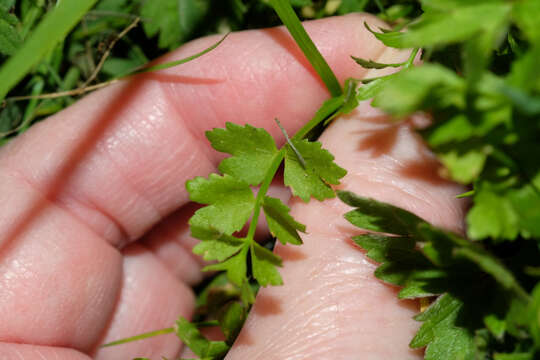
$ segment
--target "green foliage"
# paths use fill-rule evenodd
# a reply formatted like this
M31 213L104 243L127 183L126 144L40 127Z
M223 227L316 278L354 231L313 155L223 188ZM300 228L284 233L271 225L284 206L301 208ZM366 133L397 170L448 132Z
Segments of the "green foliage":
M181 316L180 319L176 322L175 331L177 335L182 341L185 344L197 355L202 359L222 359L225 355L229 347L224 341L209 341L202 335L195 325L191 323Z
M216 260L220 262L204 267L208 271L226 271L229 281L240 287L249 282L247 262L248 252L251 266L250 273L260 286L280 285L282 280L277 269L281 264L281 259L269 250L256 243L253 238L258 218L262 209L266 217L270 231L280 242L298 245L302 243L298 231L305 232L305 226L292 218L289 213L289 208L278 199L266 196L267 190L281 163L285 162L284 183L292 187L293 193L308 201L312 196L320 200L335 196L333 190L328 184L338 184L345 171L335 164L331 155L319 143L306 140L294 140L278 150L272 137L263 129L227 123L225 129L215 129L205 133L214 149L233 155L223 160L218 167L225 175L211 174L207 179L199 177L187 182L186 186L192 201L208 205L196 211L189 222L192 235L203 241L194 248L194 252L202 255L207 260ZM251 217L251 221L247 235L241 238L232 236L245 226ZM254 196L250 186L260 186L258 194ZM318 116L320 123L325 119Z
M368 199L357 196L349 192L340 192L339 196L341 200L349 205L360 209L348 212L345 217L348 221L361 228L372 231L379 232L384 232L401 235L410 235L414 234L418 225L422 220L413 214L393 206L379 202L373 199Z
M517 275L512 271L515 266L522 268L524 261L523 254L502 260L479 244L471 242L457 235L434 227L415 215L397 207L370 199L360 197L348 192L338 192L338 196L347 204L356 208L345 216L351 223L361 228L375 232L354 237L354 241L367 251L367 256L380 264L375 273L376 277L388 283L402 287L399 293L399 298L437 298L426 311L414 317L423 324L411 342L413 348L426 347L425 360L457 359L475 359L482 355L503 357L503 351L519 347L521 357L533 350L523 329L528 327L533 335L538 327L538 289L530 296L522 285L522 281L529 282L521 271ZM483 340L491 339L496 345L481 348L479 334L483 334ZM539 252L537 247L530 256L538 263Z
M176 46L187 39L208 13L210 6L210 1L206 0L152 0L152 1L143 1L140 14L145 20L144 25L144 29L148 37L152 37L159 33L159 38L158 45L162 48L172 48Z
M422 1L424 12L417 22L411 24L408 31L400 32L374 33L376 37L388 46L399 48L409 48L431 46L435 45L439 46L466 40L480 33L486 33L492 35L504 31L505 24L509 19L511 7L506 1L441 1Z
M203 204L209 205L197 211L194 216L190 219L190 226L196 230L193 232L195 236L201 238L200 229L230 235L236 231L241 230L243 226L247 221L253 210L255 203L255 198L248 184L229 175L220 176L215 174L211 174L208 179L198 177L186 183L186 187L190 195L190 200Z
M20 22L18 18L12 14L8 12L9 8L13 5L5 4L0 4L0 54L8 55L12 55L18 48L22 42L22 38L20 34L17 30L17 26L19 26Z
M278 153L278 150L272 137L263 129L258 129L246 124L245 127L231 123L227 123L225 129L215 129L206 133L206 135L215 149L219 151L231 154L232 156L223 160L219 165L219 169L222 173L230 175L252 185L261 183L271 165Z
M331 198L335 196L333 191L328 184L339 185L339 179L345 175L346 171L338 166L333 162L334 158L327 150L321 148L321 144L317 142L311 142L307 140L293 140L293 145L299 152L304 160L301 160L291 146L287 144L286 151L284 178L284 183L291 188L294 195L299 197L307 203L311 196L321 201L327 198Z
M325 84L333 97L341 95L342 89L337 79L324 58L322 56L308 35L291 6L289 0L269 0L269 2L273 7L283 23L287 28L292 36L322 80Z
M11 88L26 75L30 68L38 63L47 52L51 51L55 45L65 37L68 31L72 29L81 18L98 0L80 0L75 2L71 1L61 2L56 8L46 15L44 19L36 29L31 36L17 52L17 53L4 64L0 70L0 77L2 81L0 84L0 100L3 100L6 95Z
M534 154L539 152L540 129L537 124L537 117L540 113L540 75L537 64L540 57L538 26L533 25L540 14L539 1L477 1L423 0L422 5L424 12L406 31L386 31L373 34L387 45L400 48L413 47L424 47L424 60L429 63L378 80L365 86L364 93L374 97L373 104L400 118L418 111L431 111L435 120L434 124L423 132L425 139L448 170L450 178L464 184L473 184L474 190L471 194L473 206L467 217L468 235L471 239L495 242L513 241L517 239L538 237L540 218L540 168ZM376 65L361 60L360 65L371 67ZM360 87L359 98L366 98Z
M276 238L283 244L290 243L296 245L300 245L302 241L297 231L305 232L306 228L303 224L297 222L289 213L290 209L278 199L269 197L265 197L264 200L263 207L270 232Z
M279 165L285 163L285 181L304 202L314 197L320 200L334 196L332 188L345 173L318 143L309 142L320 125L354 109L360 101L374 98L373 104L394 115L397 121L417 111L430 111L434 123L420 133L446 168L448 178L470 186L471 208L467 215L467 238L437 229L407 211L342 192L339 196L356 208L346 215L351 222L373 232L354 238L373 260L381 263L374 274L382 280L401 287L399 298L437 298L430 308L415 318L423 324L410 346L426 347L426 360L460 359L531 360L538 356L540 345L538 273L540 268L540 168L539 164L540 114L540 2L536 0L396 0L287 1L237 0L102 0L98 1L0 0L0 61L4 62L0 74L0 97L8 96L0 111L0 133L18 135L36 121L73 103L78 95L49 99L13 100L14 95L37 95L74 89L90 80L109 43L139 15L143 29L135 29L118 41L93 83L126 75L171 48L200 35L274 25L282 20L334 97L325 102L314 118L279 150L265 130L231 124L206 134L216 149L231 155L220 164L221 174L192 180L187 186L193 200L206 205L190 220L192 235L202 240L193 251L214 263L206 269L225 271L200 291L197 313L191 324L182 318L175 327L124 339L120 343L176 331L203 358L222 358L241 328L258 287L282 283L277 268L282 261L266 247L255 243L253 238L258 218L263 211L272 234L282 243L301 244L299 233L307 230L290 216L287 205L265 195ZM412 66L416 52L404 63L389 64L353 57L359 65L368 68L404 67L398 74L362 81L348 80L342 88L299 22L300 18L313 18L366 10L389 22L392 30L374 31L374 35L390 47L422 49L423 67ZM218 324L226 336L226 342L212 342L204 338L197 328ZM252 186L260 186L258 194L253 196Z
M474 358L474 353L473 340L466 330L456 326L456 320L464 303L448 294L444 294L437 299L426 311L416 316L415 319L423 323L420 329L411 342L410 347L417 348L427 346L425 353L425 359L456 359L465 360Z

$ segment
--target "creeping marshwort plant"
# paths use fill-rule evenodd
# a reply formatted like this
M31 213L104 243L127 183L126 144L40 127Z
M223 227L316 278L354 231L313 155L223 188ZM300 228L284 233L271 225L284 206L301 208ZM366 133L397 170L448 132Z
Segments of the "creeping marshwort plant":
M333 156L312 139L314 134L338 115L352 111L362 100L373 99L373 104L399 120L418 111L429 112L434 122L420 133L445 167L444 176L471 188L460 196L470 198L466 235L458 235L437 228L405 210L347 192L338 192L339 198L352 207L346 218L353 224L370 232L353 239L379 265L374 274L383 281L401 287L400 299L422 299L429 306L415 317L422 325L409 344L413 348L425 348L426 360L468 359L531 360L540 357L540 28L540 0L340 0L336 1L284 0L179 1L175 0L89 0L73 2L29 1L0 0L0 53L6 61L0 70L0 98L6 97L0 115L0 130L9 138L25 130L32 122L71 103L80 93L42 100L40 94L69 90L93 72L85 57L77 56L91 43L100 42L103 28L123 29L136 17L141 16L143 29L136 29L140 42L128 34L102 68L97 80L110 81L146 64L147 54L156 55L195 36L215 32L272 25L282 21L332 94L312 120L279 149L267 131L247 125L227 124L225 129L214 129L206 134L215 150L231 155L220 163L218 174L192 179L186 185L192 200L205 205L190 220L192 235L202 241L193 250L214 263L206 269L221 272L199 292L197 313L192 323L181 317L173 327L121 340L110 345L173 332L202 359L222 359L239 332L259 286L280 285L280 258L253 239L257 219L264 215L274 238L288 246L301 244L299 233L307 229L290 216L288 207L279 200L267 196L268 187L280 165L284 163L284 183L302 200L322 200L335 196L331 185L337 184L346 171L333 162ZM363 68L401 67L400 71L388 76L339 84L329 66L308 37L297 16L312 18L365 10L388 22L392 30L368 28L385 46L412 50L411 58L403 64L386 64L350 56ZM208 341L199 330L206 326L220 326L226 341ZM423 66L413 66L413 60L421 50ZM236 236L251 217L246 236ZM250 186L261 186L255 197ZM58 42L68 50L66 57Z

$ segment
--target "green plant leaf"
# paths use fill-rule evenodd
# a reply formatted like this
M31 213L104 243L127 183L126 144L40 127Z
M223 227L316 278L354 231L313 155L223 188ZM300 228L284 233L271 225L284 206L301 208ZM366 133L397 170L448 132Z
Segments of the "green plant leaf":
M446 9L438 4L432 7L427 6L427 2L423 2L425 11L418 21L410 25L406 32L393 32L377 33L368 28L380 40L387 46L399 48L410 48L449 44L468 39L480 32L492 32L504 27L509 18L512 7L508 3L501 1L470 1L460 3L459 6L450 6Z
M358 89L357 94L357 101L363 101L368 100L374 98L381 90L385 88L385 83L391 81L396 74L392 74L387 76L375 79L368 82L363 85Z
M391 81L385 82L377 93L373 101L373 105L395 115L406 115L418 110L428 108L435 103L440 107L455 106L461 108L465 106L465 82L453 72L439 65L430 64L426 64L420 67L416 67L400 72L393 77Z
M247 315L245 307L239 303L234 301L228 303L221 312L219 318L219 324L222 331L225 336L226 342L228 345L232 346L232 344L238 335L243 325Z
M232 283L238 286L242 286L243 283L247 281L246 274L247 268L246 264L247 256L247 252L245 246L240 252L224 261L216 264L206 266L203 271L227 271L227 276Z
M268 285L282 285L283 283L282 279L277 269L278 266L281 266L281 259L271 251L263 247L256 243L253 243L251 247L251 256L253 277L257 280L260 285L264 287Z
M220 176L216 174L211 174L208 179L202 177L198 177L186 183L186 187L190 195L190 200L200 203L209 205L196 211L189 221L190 226L197 228L210 229L229 235L241 229L247 221L254 209L255 199L249 185L228 175Z
M516 2L513 8L513 15L516 20L517 24L527 36L530 40L536 43L540 40L540 29L538 26L538 19L540 15L540 3L535 0L525 0Z
M22 43L22 38L17 30L16 26L20 23L16 16L6 12L0 6L0 54L9 55L13 55Z
M397 68L402 66L406 63L390 63L392 64L379 63L372 60L366 60L358 57L352 56L350 57L358 64L364 68L369 69L382 69L390 67L395 68Z
M176 321L175 331L177 335L182 341L185 344L197 355L202 358L218 359L222 359L230 347L223 341L210 341L203 336L194 324L191 323L183 317L181 317Z
M284 183L291 188L294 195L300 197L303 201L308 202L311 196L321 201L327 198L331 198L335 196L334 192L328 184L339 184L339 180L346 174L346 171L333 162L334 158L327 150L323 149L321 143L317 142L310 142L307 140L294 140L293 138L292 143L303 159L300 159L294 150L288 145L285 160Z
M30 36L18 50L16 54L9 58L7 62L0 68L0 100L4 99L6 95L31 69L35 65L40 62L47 53L52 50L55 45L62 40L65 36L79 21L82 17L98 0L78 0L76 1L65 1L59 2L55 8L46 14L44 18Z
M344 191L338 191L338 196L342 201L351 206L357 208L345 214L345 218L354 225L362 229L371 231L402 235L410 235L416 233L416 229L419 224L425 222L421 218L407 211L389 204L383 203L373 199L362 197L350 192Z
M375 234L363 234L353 238L354 242L367 251L367 256L380 264L375 272L375 276L381 280L390 284L404 287L399 294L399 298L416 298L430 296L441 293L435 289L442 289L442 284L446 283L446 274L441 271L437 271L430 262L426 260L416 248L416 241L408 237L403 237L387 236Z
M187 36L193 32L198 24L202 21L208 12L210 4L209 0L152 0L143 2L141 9L141 17L145 20L143 24L145 32L149 37L153 37L159 33L158 46L164 48L172 48L178 45L185 40Z
M486 187L482 186L475 190L474 205L467 215L468 234L471 239L478 240L483 239L490 236L497 239L515 239L519 232L518 224L519 218L515 211L509 198L500 195Z
M267 131L261 128L256 128L246 123L245 127L228 122L225 129L221 129L217 128L211 131L206 131L206 136L211 143L213 148L219 151L233 155L223 160L219 165L219 169L222 173L230 175L251 185L257 185L261 183L278 153L278 150L272 137Z
M418 348L426 346L425 355L425 360L460 359L465 360L473 358L475 352L472 333L471 335L464 329L456 326L456 321L459 313L463 306L463 302L448 294L444 294L437 299L426 311L416 316L415 319L423 323L420 329L409 345L413 348Z
M209 261L215 260L222 261L228 258L238 252L242 248L244 244L244 240L236 238L232 236L223 235L218 238L214 239L204 240L198 243L193 249L193 253L197 254L202 256L204 260Z
M464 184L468 184L478 177L484 167L487 157L487 155L483 149L479 149L471 148L473 149L456 150L456 147L452 147L454 148L448 152L442 152L438 154L441 161L450 171L453 180Z
M264 200L263 207L270 232L275 237L283 244L290 243L296 245L302 244L302 241L297 231L305 232L306 228L304 225L294 220L294 219L289 213L290 209L277 198L265 197Z

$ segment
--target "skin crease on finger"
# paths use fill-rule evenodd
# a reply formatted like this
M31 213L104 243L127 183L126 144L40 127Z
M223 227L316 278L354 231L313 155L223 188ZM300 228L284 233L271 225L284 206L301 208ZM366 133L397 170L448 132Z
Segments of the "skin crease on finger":
M283 144L283 138L273 120L277 115L289 133L293 133L312 116L328 94L285 30L281 28L232 34L219 48L194 62L154 74L145 74L89 95L73 106L37 125L0 150L0 224L3 230L0 240L0 348L27 358L37 351L56 359L75 359L68 347L90 355L96 359L131 358L137 356L175 358L181 347L173 335L151 339L142 344L132 344L96 350L98 344L146 331L167 327L180 315L190 316L194 296L187 285L171 273L155 248L148 250L138 245L129 245L168 215L189 202L183 183L188 179L214 171L220 156L211 150L203 136L205 130L224 125L228 121L264 127ZM383 46L364 29L363 20L382 26L376 19L358 15L306 23L306 28L341 81L350 76L361 78L366 72L350 59L349 55L378 59ZM217 40L213 37L192 42L164 60L183 58L209 46Z

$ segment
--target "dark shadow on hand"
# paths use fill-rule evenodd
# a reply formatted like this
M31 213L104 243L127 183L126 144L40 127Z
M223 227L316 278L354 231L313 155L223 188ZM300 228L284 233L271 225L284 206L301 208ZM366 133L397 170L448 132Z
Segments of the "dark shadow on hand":
M170 74L162 72L157 72L153 73L148 73L144 76L149 80L156 81L162 83L170 83L196 85L211 85L223 83L227 80L226 79L208 78L195 77L182 75Z
M263 316L274 315L278 314L282 312L281 301L280 299L272 296L265 293L259 293L256 299L256 304L252 310L259 315Z

